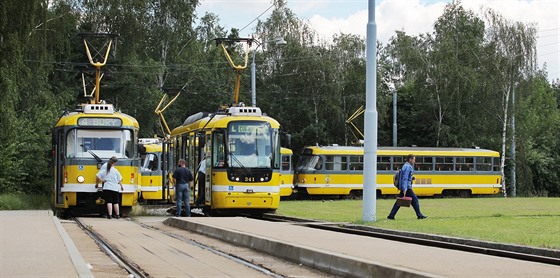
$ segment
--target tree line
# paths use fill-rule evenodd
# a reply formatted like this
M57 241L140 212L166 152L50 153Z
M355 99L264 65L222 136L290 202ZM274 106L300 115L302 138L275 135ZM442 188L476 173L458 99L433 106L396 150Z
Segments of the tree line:
M163 114L171 128L181 124L186 117L200 111L214 111L223 104L232 102L235 76L215 38L239 38L239 30L222 28L219 16L213 13L197 14L198 1L113 0L7 0L0 3L0 105L2 113L0 120L0 192L49 193L51 189L51 130L61 113L83 102L82 73L90 90L94 79L79 33L109 33L118 34L101 82L101 98L140 121L142 138L165 133L154 110L165 93L173 96L182 90L182 94ZM548 82L546 68L537 67L536 39L538 35L537 26L508 20L489 8L479 15L462 7L460 0L447 4L443 13L434 23L434 32L412 35L397 30L387 43L377 43L377 82L378 144L382 146L392 145L393 111L393 93L397 94L398 146L480 147L499 151L503 156L503 164L508 196L560 196L560 190L560 124L560 80ZM257 23L253 35L262 44L255 53L257 104L264 112L280 121L283 131L292 134L292 147L296 155L305 145L354 144L363 138L345 121L365 102L365 39L356 35L339 33L330 40L319 39L312 27L287 7L286 0L275 0L273 14ZM241 79L240 101L251 105L250 70L245 70ZM228 45L233 57L242 61L243 46ZM287 41L285 47L266 42L278 37ZM516 187L511 184L513 165L516 171ZM364 130L363 118L357 118L354 123ZM515 159L511 158L515 139Z

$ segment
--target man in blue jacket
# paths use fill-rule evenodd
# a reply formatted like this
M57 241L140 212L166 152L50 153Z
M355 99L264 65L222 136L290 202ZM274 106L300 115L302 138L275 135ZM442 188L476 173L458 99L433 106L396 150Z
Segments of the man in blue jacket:
M418 219L426 219L427 217L422 214L420 210L419 200L412 188L412 184L414 171L413 165L415 162L415 157L413 154L409 154L406 159L406 163L405 163L400 171L399 187L400 191L399 197L407 196L412 198L412 205L416 213ZM396 214L400 207L396 201L387 219L394 220Z

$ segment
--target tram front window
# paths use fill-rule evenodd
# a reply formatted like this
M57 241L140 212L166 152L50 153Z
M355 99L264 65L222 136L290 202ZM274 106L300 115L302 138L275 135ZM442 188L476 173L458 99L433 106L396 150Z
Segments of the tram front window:
M67 139L67 157L69 158L80 157L91 157L90 151L94 153L101 158L107 159L113 156L120 158L127 158L132 157L134 149L131 132L128 130L87 130L75 129L68 132Z
M322 159L320 156L310 155L305 155L300 158L300 159L296 168L296 171L311 171L320 170L322 167Z
M273 158L272 129L268 123L254 122L234 122L229 124L228 131L228 166L236 168L271 168L271 159Z
M142 171L154 171L158 170L158 162L156 154L148 153L142 163Z

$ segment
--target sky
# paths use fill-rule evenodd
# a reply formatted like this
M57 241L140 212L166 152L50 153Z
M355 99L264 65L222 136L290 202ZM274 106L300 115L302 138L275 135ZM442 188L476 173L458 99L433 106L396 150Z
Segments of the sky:
M549 81L559 79L560 49L560 0L462 0L462 6L466 9L471 10L481 18L481 8L492 8L508 20L537 24L537 56L539 68L543 69L545 62ZM366 39L366 29L368 18L368 0L286 0L289 7L297 17L308 21L324 40L328 41L333 35L341 32L359 35ZM389 38L394 35L396 30L401 30L412 36L424 33L433 32L433 24L442 13L446 4L452 0L375 0L377 34L378 40L382 43L387 43ZM257 23L256 19L265 20L272 13L271 0L201 0L201 5L196 9L199 17L203 16L207 11L218 15L221 25L228 31L232 28L241 29L240 36L249 38L254 31Z

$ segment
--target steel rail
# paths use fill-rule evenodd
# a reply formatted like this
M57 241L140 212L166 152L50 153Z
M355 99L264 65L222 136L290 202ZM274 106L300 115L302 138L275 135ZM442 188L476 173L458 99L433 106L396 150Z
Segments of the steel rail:
M110 258L132 275L139 278L147 278L151 276L135 264L118 252L117 252L101 237L95 232L87 226L83 224L79 218L74 218L74 220L98 245L102 250L108 254Z

